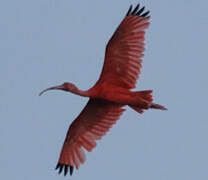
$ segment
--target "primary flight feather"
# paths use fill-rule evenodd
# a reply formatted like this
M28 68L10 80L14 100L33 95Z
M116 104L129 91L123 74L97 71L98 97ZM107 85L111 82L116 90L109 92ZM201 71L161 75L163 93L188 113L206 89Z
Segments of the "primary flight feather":
M69 172L72 175L74 167L78 168L86 159L83 149L90 151L96 146L96 141L106 134L106 133L119 118L124 111L124 106L128 106L140 113L150 108L166 110L165 106L153 103L152 96L152 90L132 91L131 89L135 87L140 71L144 48L144 42L145 30L148 29L150 16L148 16L149 11L144 12L145 7L140 8L138 4L133 10L131 5L126 15L109 41L106 47L105 58L103 68L99 79L93 87L86 91L83 91L77 88L74 84L67 82L61 85L48 88L42 91L40 95L49 90L64 90L82 96L90 98L88 102L78 117L74 120L70 126L65 139L60 155L56 168L65 175Z

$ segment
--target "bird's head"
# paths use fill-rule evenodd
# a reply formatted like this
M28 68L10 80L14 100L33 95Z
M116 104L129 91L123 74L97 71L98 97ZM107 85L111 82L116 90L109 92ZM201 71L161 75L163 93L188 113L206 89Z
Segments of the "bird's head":
M59 90L68 91L73 93L77 93L78 89L74 84L69 82L66 82L62 84L63 85L55 86L51 87L46 89L42 91L41 91L39 95L41 95L47 91L50 90Z

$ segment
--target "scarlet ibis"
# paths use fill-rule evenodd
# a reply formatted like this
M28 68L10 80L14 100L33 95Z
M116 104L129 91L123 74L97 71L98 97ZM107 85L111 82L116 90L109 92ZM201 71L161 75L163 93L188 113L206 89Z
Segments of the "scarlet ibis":
M49 90L61 90L70 92L85 97L89 97L89 101L79 115L70 126L65 139L56 168L59 170L59 174L63 171L65 176L70 170L70 175L72 175L75 166L77 170L82 162L83 164L85 160L85 155L83 149L90 151L96 146L96 140L100 139L116 122L124 111L124 106L128 106L139 113L143 113L144 110L151 108L155 109L166 110L165 106L153 103L152 94L151 96L152 90L134 91L130 90L134 88L140 71L144 48L144 42L145 30L148 29L150 16L148 16L149 11L144 12L145 7L140 8L140 3L132 11L132 5L131 5L126 15L107 44L106 48L104 64L100 77L96 84L88 90L84 91L79 89L72 83L66 82L61 85L48 88L42 91L40 95Z

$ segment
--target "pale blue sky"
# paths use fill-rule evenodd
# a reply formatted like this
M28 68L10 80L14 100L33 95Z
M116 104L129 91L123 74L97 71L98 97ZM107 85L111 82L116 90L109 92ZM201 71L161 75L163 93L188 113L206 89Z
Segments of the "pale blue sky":
M65 81L74 82L80 89L86 89L92 86L98 78L102 67L105 45L120 22L131 4L137 5L138 1L134 0L77 1L63 0L5 0L0 2L0 80L1 84L0 93L0 179L13 180L55 180L60 179L87 180L97 179L101 180L114 179L124 180L128 179L157 180L208 180L208 118L207 114L208 90L208 62L207 58L208 48L208 1L204 0L195 1L191 0L151 0L141 0L141 4L146 6L151 12L151 24L146 35L146 48L141 77L137 85L137 89L153 89L154 101L162 104L169 108L167 112L162 111L150 110L141 115L129 109L124 114L117 123L103 139L98 142L97 148L87 155L87 161L70 177L59 176L54 169L69 125L83 108L88 99L64 92L50 92L41 97L37 94L43 89L52 85L58 85Z

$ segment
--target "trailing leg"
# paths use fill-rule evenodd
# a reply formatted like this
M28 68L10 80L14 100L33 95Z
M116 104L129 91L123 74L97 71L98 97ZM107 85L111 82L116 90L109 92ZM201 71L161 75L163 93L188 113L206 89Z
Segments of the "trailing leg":
M157 104L153 103L152 100L153 102L152 95L152 90L143 90L145 91L140 91L132 92L132 94L135 98L139 99L138 105L128 105L137 112L139 113L143 113L143 111L148 109L150 108L163 110L167 110L164 106Z

